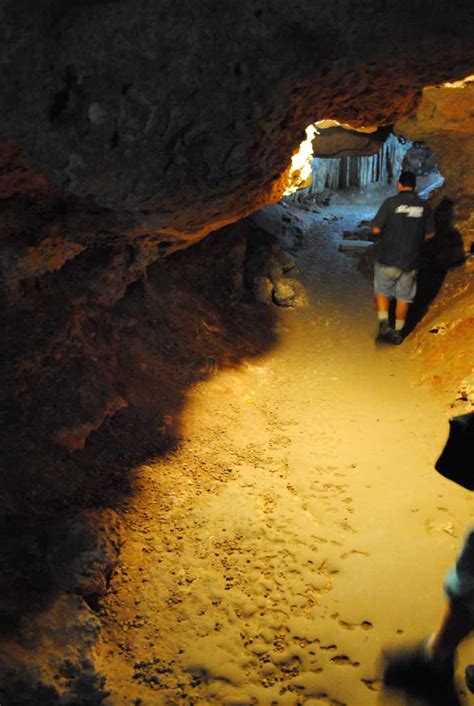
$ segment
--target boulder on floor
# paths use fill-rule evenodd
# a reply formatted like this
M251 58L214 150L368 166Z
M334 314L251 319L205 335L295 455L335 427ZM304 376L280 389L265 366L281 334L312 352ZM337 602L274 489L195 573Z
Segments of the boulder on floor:
M294 306L296 295L294 288L289 280L280 280L274 284L273 298L275 302L279 306L286 307L290 307Z
M265 304L269 304L272 302L273 286L272 282L269 277L263 276L258 276L254 278L253 290L252 290L254 297L257 302Z

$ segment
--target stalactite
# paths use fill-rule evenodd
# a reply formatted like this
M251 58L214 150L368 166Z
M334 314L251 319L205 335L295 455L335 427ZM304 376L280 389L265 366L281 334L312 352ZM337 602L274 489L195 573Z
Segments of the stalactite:
M364 187L374 183L390 184L399 172L402 159L409 145L402 146L395 135L390 135L383 145L378 153L368 156L351 156L336 158L313 158L313 183L309 190L309 194L315 194L322 191L326 188L331 189L343 189L351 187Z

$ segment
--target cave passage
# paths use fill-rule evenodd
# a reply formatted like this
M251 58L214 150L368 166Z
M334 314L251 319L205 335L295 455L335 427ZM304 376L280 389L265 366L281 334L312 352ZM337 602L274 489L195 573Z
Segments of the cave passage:
M115 704L257 704L365 706L395 702L381 691L379 658L382 645L405 645L427 634L439 619L443 605L441 577L449 565L472 510L472 500L436 474L432 467L446 436L445 399L421 386L420 362L402 346L378 348L374 345L375 320L370 280L359 271L358 260L338 250L342 232L356 229L362 218L370 218L372 204L344 203L310 212L290 203L267 207L256 216L256 223L279 235L281 245L293 250L303 291L297 308L281 308L277 325L278 343L271 351L234 369L221 371L190 389L182 423L182 444L176 453L137 468L133 496L124 510L128 534L120 566L100 607L107 649L102 665Z
M310 214L324 213L324 219L341 220L346 216L353 217L348 227L336 229L335 236L340 238L339 250L349 256L359 258L359 269L369 280L373 279L374 266L378 245L378 237L372 234L372 220L385 199L396 194L398 179L402 171L409 171L416 176L416 192L425 202L443 187L445 180L438 166L436 154L424 141L409 140L402 135L394 134L391 127L367 128L357 131L331 120L314 123L315 137L313 144L314 155L308 160L309 179L283 201L284 206L294 205ZM452 223L452 203L438 200L435 215L437 238L424 242L419 261L416 299L409 309L404 335L409 335L422 319L441 288L449 267L464 260L464 250L461 236ZM394 302L391 303L390 316L394 316Z
M473 3L280 0L175 3L162 0L80 0L74 3L3 2L0 167L1 418L0 549L0 706L396 706L381 684L380 651L420 640L437 626L445 604L441 585L474 511L471 497L434 472L433 465L446 439L449 417L472 408L474 397L473 173L474 21ZM435 198L437 235L426 255L425 281L402 346L375 346L377 323L372 290L370 220L405 164L419 175L424 196L447 180ZM464 644L459 655L460 670L470 660Z
M436 154L424 141L409 140L400 134L394 134L390 127L367 128L362 131L353 130L330 120L316 122L314 126L313 155L309 160L310 176L309 183L305 184L287 198L287 202L296 204L308 211L317 211L320 205L329 205L331 201L337 204L353 202L371 204L381 202L386 196L396 194L396 185L401 171L411 171L417 178L416 191L424 201L444 184L445 180L438 166Z

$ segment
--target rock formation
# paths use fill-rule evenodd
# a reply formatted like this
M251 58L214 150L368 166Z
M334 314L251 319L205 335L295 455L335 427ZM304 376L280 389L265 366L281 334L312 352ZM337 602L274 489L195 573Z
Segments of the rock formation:
M381 149L387 138L389 137L391 130L390 126L379 128L366 129L362 131L355 130L338 125L331 125L328 127L321 127L321 124L318 125L318 133L314 141L313 155L318 158L324 157L329 158L367 156L377 154Z
M77 596L63 594L53 600L52 604L37 614L23 618L15 638L0 639L0 699L7 706L31 706L38 703L47 706L66 704L95 706L102 703L107 694L104 688L105 679L97 670L95 664L97 650L100 644L100 622L84 601Z
M331 118L357 126L390 124L414 108L419 91L426 85L464 77L471 71L474 59L472 7L467 0L457 2L456 11L433 2L359 3L349 0L328 3L300 0L290 8L284 0L263 0L257 5L249 0L231 6L214 2L175 4L166 0L154 3L84 1L70 5L54 0L39 5L28 0L3 0L1 7L4 76L11 77L2 83L0 134L22 146L30 165L60 187L107 207L134 212L139 223L146 223L149 231L196 232L242 216L267 202L307 124L317 119Z
M445 179L445 186L437 201L448 197L455 206L457 224L468 242L474 238L474 125L472 108L474 101L474 75L469 78L439 86L428 86L424 89L416 111L398 121L396 125L396 130L411 139L424 140L438 157L439 167Z

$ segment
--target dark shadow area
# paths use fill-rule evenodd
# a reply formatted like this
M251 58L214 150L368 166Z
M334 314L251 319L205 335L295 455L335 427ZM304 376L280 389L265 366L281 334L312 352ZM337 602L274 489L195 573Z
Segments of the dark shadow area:
M52 578L45 562L46 546L46 527L44 523L35 522L22 516L8 516L0 516L0 533L1 539L0 562L0 632L6 633L16 628L18 618L28 610L35 610L43 606L54 585Z
M379 668L383 675L384 694L395 696L397 705L402 703L408 706L461 706L457 684L454 675L454 661L449 659L443 662L434 664L426 656L426 648L424 642L407 647L385 650Z
M3 547L0 552L1 582L0 615L12 621L23 612L37 607L56 582L46 567L45 557L53 540L47 526L60 517L83 507L116 507L133 492L134 467L177 449L180 436L180 419L189 386L212 375L217 369L239 366L243 360L258 356L276 344L276 309L255 302L247 288L245 269L251 266L247 253L252 232L248 222L241 222L211 235L193 247L161 259L147 269L144 277L129 285L124 296L111 307L101 306L91 298L90 287L96 287L96 293L110 284L106 278L114 275L114 252L101 246L73 259L59 271L44 275L38 282L29 282L13 315L3 317L1 358L9 373L5 388L0 497Z
M418 282L416 298L409 311L406 326L407 335L412 332L425 315L430 305L436 297L444 281L448 269L462 264L465 259L464 245L461 233L454 225L454 204L452 200L444 198L435 210L436 236L430 240L425 242L421 256L421 261L418 276Z
M391 703L398 706L462 706L462 703L454 689L450 694L446 695L445 693L434 695L430 697L424 697L417 695L405 693L398 691L393 694L393 699Z
M429 308L430 304L434 301L440 290L446 275L448 269L442 269L420 268L417 280L417 291L415 300L410 308L407 318L405 329L406 335L410 334L425 316Z

